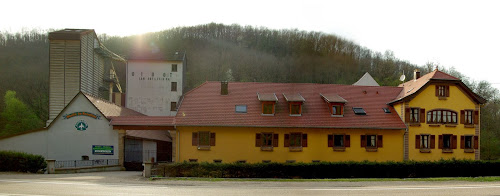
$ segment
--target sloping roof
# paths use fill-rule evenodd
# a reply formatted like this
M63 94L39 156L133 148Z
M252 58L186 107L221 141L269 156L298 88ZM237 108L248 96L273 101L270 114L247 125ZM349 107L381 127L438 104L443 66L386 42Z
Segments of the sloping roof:
M128 125L147 126L174 126L175 121L175 117L173 116L117 116L115 117L111 117L111 125Z
M114 116L146 116L146 115L128 108L120 106L110 102L93 96L85 93L81 93L105 116L105 117L109 119Z
M150 140L154 140L170 142L173 140L171 140L169 132L166 130L126 130L126 136L128 137L146 139Z
M366 72L358 81L353 84L353 85L360 86L380 86L368 72Z
M278 99L275 93L257 93L257 98L258 96L259 101L271 101L275 102L279 100Z
M347 103L347 100L346 100L338 95L336 94L321 94L320 92L320 94L323 98L326 101L332 103L330 102L343 103Z
M399 94L402 88L398 87L378 87L343 85L327 84L305 84L283 83L251 83L229 82L229 95L220 95L221 82L207 82L186 94L176 116L175 121L176 126L234 126L257 127L306 127L329 128L357 128L380 129L406 129L405 125L392 107L386 104ZM344 117L332 117L320 93L325 94L336 94L350 101L346 104ZM255 96L256 92L263 93L276 93L278 101L275 107L275 116L261 116L261 101ZM301 117L290 116L288 103L282 94L290 92L298 92L307 100L303 105ZM362 116L353 114L352 107L363 107L368 115ZM247 113L235 113L235 105L247 105ZM391 108L392 113L388 114L381 108Z
M286 101L291 102L305 102L305 99L299 94L301 93L283 93L283 97L284 97Z
M455 77L440 71L436 69L436 70L425 75L416 80L413 79L398 86L404 88L399 95L389 103L395 103L403 100L408 99L415 95L417 95L419 91L429 84L433 82L451 82L455 84L464 89L467 94L475 101L479 103L485 103L486 100L473 92L458 78Z

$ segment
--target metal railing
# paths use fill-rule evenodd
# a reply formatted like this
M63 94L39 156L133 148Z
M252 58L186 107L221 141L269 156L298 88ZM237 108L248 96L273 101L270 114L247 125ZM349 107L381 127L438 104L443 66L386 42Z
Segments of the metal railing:
M119 160L117 159L99 159L95 160L77 160L59 161L55 161L55 168L80 168L89 167L104 166L108 166L119 165Z

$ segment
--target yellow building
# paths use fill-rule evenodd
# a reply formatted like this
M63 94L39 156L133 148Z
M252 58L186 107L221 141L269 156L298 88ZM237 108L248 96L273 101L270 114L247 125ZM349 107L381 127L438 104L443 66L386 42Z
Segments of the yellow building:
M393 101L389 105L393 105L397 112L408 127L404 139L404 156L405 160L434 160L455 158L458 159L474 159L479 160L480 156L479 146L480 142L480 105L485 103L484 99L474 93L457 78L437 70L420 77L420 72L416 69L413 79L399 86L403 88L400 95Z
M363 86L324 84L242 83L236 82L228 83L208 82L187 93L184 97L175 120L176 134L172 134L175 145L175 161L210 162L305 162L328 161L403 161L403 139L406 126L392 106L386 104L398 96L402 89L397 87Z

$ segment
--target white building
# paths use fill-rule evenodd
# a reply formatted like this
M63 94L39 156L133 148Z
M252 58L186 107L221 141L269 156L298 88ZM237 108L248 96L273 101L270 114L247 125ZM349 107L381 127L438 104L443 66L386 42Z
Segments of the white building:
M128 59L127 68L126 107L133 109L149 116L175 116L177 112L177 106L182 95L186 85L185 80L185 74L187 66L187 61L185 53L181 52L176 52L172 55L167 56L157 50L153 52L136 51Z

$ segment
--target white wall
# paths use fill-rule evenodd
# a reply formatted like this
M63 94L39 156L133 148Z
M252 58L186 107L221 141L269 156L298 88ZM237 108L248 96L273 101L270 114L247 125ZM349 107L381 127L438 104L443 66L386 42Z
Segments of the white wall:
M175 116L177 112L171 112L171 102L179 102L179 99L183 93L183 73L183 66L182 62L156 61L139 61L129 60L127 67L127 74L126 107L130 108L150 116ZM171 82L177 82L177 91L171 91ZM172 64L177 64L177 72L172 72Z
M113 130L108 121L84 96L80 94L73 103L66 108L62 113L53 123L49 129L48 132L47 158L59 160L81 160L82 156L89 156L90 160L99 159L118 159L118 131ZM92 154L92 145L102 145L113 146L114 150L114 155L96 155ZM76 116L68 119L64 119L63 116L75 112L89 112L94 114L101 115L101 119L96 119L86 116ZM75 126L82 119L89 127L84 131L80 131L75 128Z
M5 151L13 151L24 152L32 154L40 155L46 157L47 157L47 136L48 130L40 130L40 131L29 133L8 138L2 139L0 141L0 150Z

